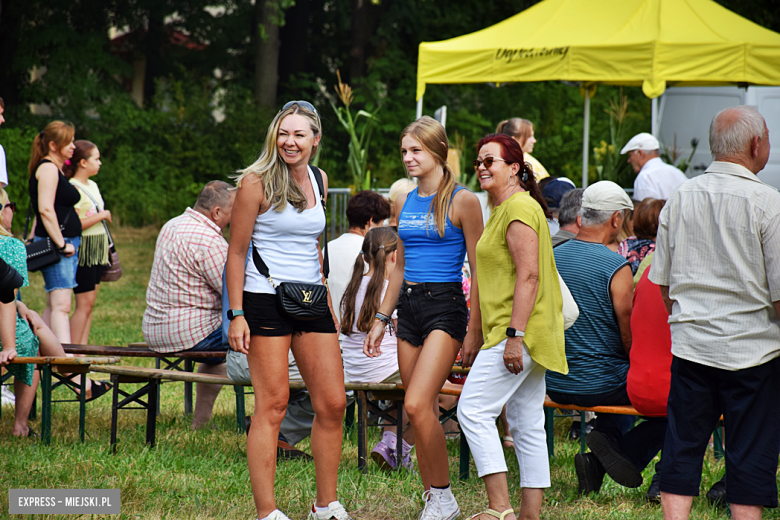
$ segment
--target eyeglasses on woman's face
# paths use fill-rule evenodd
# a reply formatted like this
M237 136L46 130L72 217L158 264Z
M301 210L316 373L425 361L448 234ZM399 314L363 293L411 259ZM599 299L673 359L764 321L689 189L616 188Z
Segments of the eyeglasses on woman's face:
M476 160L472 163L475 171L479 169L480 166L484 163L485 168L490 168L493 164L494 161L499 161L508 162L500 158L491 157L487 157L483 160Z
M10 208L12 212L14 212L15 214L16 208L16 203L14 202L9 202L3 206L3 209L8 208Z

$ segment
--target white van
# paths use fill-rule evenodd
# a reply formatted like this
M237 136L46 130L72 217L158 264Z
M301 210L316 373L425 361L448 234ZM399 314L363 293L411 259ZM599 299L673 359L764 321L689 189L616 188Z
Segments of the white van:
M691 141L694 137L700 142L686 174L691 177L702 174L712 161L708 139L710 122L716 113L727 107L744 104L757 106L766 121L772 146L768 163L758 177L764 182L780 189L780 87L751 87L747 88L733 87L689 87L669 88L660 99L659 108L660 129L658 139L671 149L676 135L677 150L682 152L681 157L687 158L691 151Z

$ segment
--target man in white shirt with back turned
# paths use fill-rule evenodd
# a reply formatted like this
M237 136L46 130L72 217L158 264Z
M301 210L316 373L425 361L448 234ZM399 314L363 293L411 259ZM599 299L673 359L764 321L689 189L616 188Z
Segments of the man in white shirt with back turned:
M620 153L629 155L627 161L637 174L634 184L634 192L632 197L635 201L639 202L648 197L664 200L668 199L677 187L687 180L685 174L677 168L662 161L659 156L660 142L649 133L640 133L633 137L623 148Z
M714 160L704 174L690 180L674 192L660 214L655 254L648 278L659 286L669 314L673 357L668 408L668 424L661 463L661 495L664 519L688 519L693 497L699 494L703 458L710 437L722 413L724 419L727 484L726 495L734 520L761 519L763 507L778 507L776 476L780 446L780 415L776 401L780 391L780 199L779 191L761 182L756 176L767 164L770 148L768 131L764 119L753 106L736 106L718 113L711 123L709 141Z

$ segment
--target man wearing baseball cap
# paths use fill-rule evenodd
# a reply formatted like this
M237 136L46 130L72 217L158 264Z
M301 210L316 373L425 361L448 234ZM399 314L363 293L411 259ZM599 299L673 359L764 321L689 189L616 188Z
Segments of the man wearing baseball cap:
M633 137L623 148L620 153L629 155L627 161L638 175L635 180L633 197L634 201L640 201L648 197L665 200L669 198L672 192L681 184L687 180L685 174L677 168L662 161L659 156L660 142L649 133L640 133Z
M606 247L614 242L622 227L624 209L633 209L632 201L621 187L611 181L601 181L589 186L582 194L581 229L575 238L553 249L558 270L580 309L580 317L565 333L566 351L569 373L565 375L548 372L546 378L547 393L554 402L589 407L603 405L630 405L626 385L632 339L630 327L633 293L633 281L630 267L625 258ZM666 419L644 421L632 429L634 417L600 413L596 425L585 439L592 452L575 455L575 466L580 492L586 494L600 490L605 473L622 486L635 488L643 483L641 472L662 447L666 428Z

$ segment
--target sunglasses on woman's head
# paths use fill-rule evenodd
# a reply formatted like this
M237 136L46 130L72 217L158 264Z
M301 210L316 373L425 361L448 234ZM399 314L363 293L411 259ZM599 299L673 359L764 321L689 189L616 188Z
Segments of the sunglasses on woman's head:
M318 116L319 115L315 107L310 103L306 101L300 100L298 101L291 101L287 103L283 106L282 110L286 110L294 105L297 105L303 108L312 112Z
M499 161L508 162L500 158L487 157L483 160L476 160L472 163L475 170L478 170L483 163L486 168L490 168L493 164L494 161Z
M3 206L3 208L10 207L11 211L14 212L16 211L16 203L14 202L9 202Z

